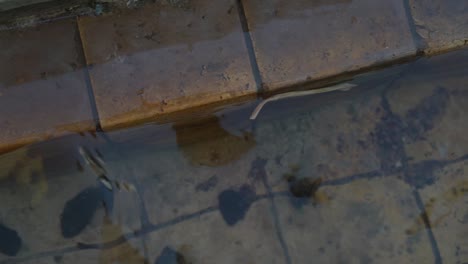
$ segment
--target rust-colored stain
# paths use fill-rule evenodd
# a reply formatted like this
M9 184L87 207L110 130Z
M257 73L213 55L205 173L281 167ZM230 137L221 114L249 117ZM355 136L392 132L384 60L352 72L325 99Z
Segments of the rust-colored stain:
M425 228L424 218L427 217L430 222L431 228L437 227L440 223L450 215L452 214L452 209L450 206L457 202L459 200L463 198L468 192L468 181L464 180L459 182L452 187L446 190L443 194L438 197L434 197L430 198L428 202L424 205L425 209L425 212L421 213L414 223L410 228L406 230L406 233L410 235L417 233ZM439 206L444 206L449 204L448 212L436 217L434 214L434 210Z
M2 156L2 161L0 165L0 181L4 181L12 179L21 186L28 187L31 189L30 205L34 207L40 203L48 191L48 186L47 179L43 172L44 171L42 158L38 157L31 157L28 152L28 148L21 148L17 150Z
M243 136L236 136L229 133L229 132L222 128L217 117L210 117L211 122L202 122L196 130L193 126L175 125L173 127L176 132L177 142L184 155L192 164L197 165L212 166L212 167L224 165L230 163L239 159L252 148L256 144L252 134L246 131Z

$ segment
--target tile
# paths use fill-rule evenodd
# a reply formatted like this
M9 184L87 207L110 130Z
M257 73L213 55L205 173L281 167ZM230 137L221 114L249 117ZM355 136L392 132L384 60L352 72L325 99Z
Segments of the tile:
M468 50L465 49L442 55L421 60L415 63L410 71L402 78L397 81L388 93L388 97L392 110L401 118L403 130L402 137L408 157L415 163L425 160L451 160L459 158L468 153L468 141L465 136L468 127L468 123L464 116L468 111L468 91L467 87L468 81Z
M330 198L325 202L316 204L309 202L296 205L287 197L276 197L275 199L285 240L293 263L307 263L312 259L318 263L430 263L434 262L429 241L427 235L423 232L413 235L406 234L405 229L412 225L419 212L409 186L394 177L387 177L371 180L357 180L344 185L322 187L318 190Z
M63 20L26 29L10 31L1 31L0 39L0 110L2 114L0 118L0 150L9 148L60 135L73 131L85 131L94 129L94 123L83 69L84 59L81 54L81 48L77 39L78 34L75 20Z
M468 4L466 1L452 0L410 0L409 3L417 33L426 42L425 52L431 54L441 52L468 44L468 19L467 15L468 9Z
M98 181L95 173L81 161L81 169L73 169L59 173L46 168L46 160L39 155L34 156L27 148L22 148L17 151L0 156L0 168L2 168L0 187L0 198L3 202L0 212L2 225L17 232L20 242L19 250L10 255L16 256L21 258L31 256L46 251L53 251L76 246L77 243L92 244L112 241L118 238L125 238L141 227L140 211L137 193L117 191L113 194ZM76 153L68 152L62 152L63 161L76 158ZM112 180L115 174L111 167L107 169ZM120 177L120 181L129 182L125 178ZM0 259L5 258L5 254L0 254ZM58 169L55 165L52 169Z
M275 229L272 220L269 201L263 200L253 203L244 220L233 226L226 225L218 211L205 214L152 233L149 236L147 243L151 263L170 263L176 259L180 259L179 263L284 263L284 257L275 233Z
M467 261L468 257L467 245L468 243L467 237L468 233L466 226L468 222L468 211L466 205L468 202L468 161L454 163L435 171L437 179L432 185L427 186L420 191L421 197L426 209L426 213L431 225L432 230L442 258L445 263L463 263ZM420 221L416 221L412 230L415 233L424 233L424 227Z
M141 9L127 11L117 14L99 17L88 17L79 19L80 30L88 64L92 65L90 72L99 115L104 129L108 129L154 118L173 112L249 95L255 95L256 89L236 7L234 0L212 1L202 1L177 3L170 1L166 4L160 3L147 5Z
M414 55L416 50L411 36L405 11L402 1L345 0L323 1L303 1L271 0L266 1L257 0L244 2L245 11L263 83L267 90L274 90L282 87L319 79L359 69L408 56Z
M377 132L387 125L383 121L387 115L381 105L381 92L385 85L365 85L347 92L338 92L331 94L312 96L296 99L290 99L275 103L267 104L258 117L254 134L257 144L256 149L258 156L268 161L265 168L271 184L275 190L283 190L288 187L287 178L293 176L299 179L304 178L321 178L325 181L332 181L370 172L381 174L386 174L387 170L382 168L388 161L383 155L377 154L388 148L378 140L381 135ZM277 110L296 105L306 105L302 111L281 115L276 118L266 119L269 109Z

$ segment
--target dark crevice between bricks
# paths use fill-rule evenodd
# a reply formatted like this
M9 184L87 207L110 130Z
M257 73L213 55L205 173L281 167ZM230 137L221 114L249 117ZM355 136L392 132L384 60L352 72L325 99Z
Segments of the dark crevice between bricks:
M245 44L248 52L250 64L252 69L252 73L257 87L257 94L260 98L263 97L264 89L262 80L255 52L252 39L249 28L244 6L241 0L236 0L239 16L240 22L242 27Z
M427 47L428 46L426 42L420 35L417 31L417 27L411 11L410 0L402 0L404 7L410 32L415 46L416 46L416 53L419 57L420 56L424 55L424 51Z
M99 114L97 108L97 104L95 98L94 90L93 89L90 75L90 71L93 65L88 66L88 60L87 60L81 35L80 29L77 18L75 18L75 22L77 31L76 41L78 46L78 54L83 60L83 69L85 80L89 101L95 125L96 131L103 132L100 122Z

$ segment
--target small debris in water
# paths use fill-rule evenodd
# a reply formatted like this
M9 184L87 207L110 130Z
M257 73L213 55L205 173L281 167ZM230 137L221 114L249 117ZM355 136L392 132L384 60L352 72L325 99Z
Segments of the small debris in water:
M235 225L236 223L244 218L255 197L255 193L251 187L247 185L243 185L238 191L231 189L226 190L220 193L218 197L219 205L219 209L226 223L231 226Z
M95 149L96 155L93 155L89 150L85 148L80 146L79 148L79 152L82 157L87 165L91 167L91 168L95 173L100 183L109 190L113 191L112 181L107 175L107 171L104 166L106 164L103 160L103 155L98 151L100 150ZM126 182L122 182L114 180L115 185L118 190L133 191L137 191L134 185Z
M322 182L322 178L313 179L311 178L301 178L303 179L295 180L297 179L292 179L288 182L290 182L290 190L292 194L296 197L304 198L305 197L314 197L315 194L320 186Z
M125 191L126 190L128 192L135 192L136 190L135 186L132 184L126 182L122 182L121 185Z
M259 113L266 103L270 102L284 99L289 98L305 96L316 94L325 93L339 90L343 91L347 91L352 88L356 86L356 85L349 83L344 83L336 85L317 89L316 89L304 91L297 91L280 94L273 96L263 101L255 108L250 117L250 120L255 120Z
M0 253L2 253L8 256L15 256L18 252L21 247L22 243L22 239L21 239L16 231L8 227L1 224L0 225Z
M63 237L68 238L74 237L82 232L83 230L91 221L102 200L102 197L100 188L94 187L89 187L82 191L77 195L70 200L66 202L63 211L61 215L61 230Z
M104 163L102 159L91 154L89 150L85 148L80 146L78 150L80 154L83 158L86 164L92 168L92 169L97 175L99 177L103 176L106 177L107 172L103 166Z
M184 255L177 251L167 246L166 246L161 253L159 257L155 260L154 264L184 264L188 263L185 258Z

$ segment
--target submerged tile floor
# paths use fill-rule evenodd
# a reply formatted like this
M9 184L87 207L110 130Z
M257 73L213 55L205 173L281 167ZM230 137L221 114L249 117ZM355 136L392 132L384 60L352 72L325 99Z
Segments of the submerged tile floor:
M153 125L109 133L74 135L35 145L0 156L0 220L0 263L297 263L464 263L468 261L466 232L468 187L468 145L465 140L468 86L467 71L468 49L454 53L427 59L375 73L358 76L352 82L358 85L350 91L293 99L267 104L255 121L248 121L254 103L221 111L200 121L190 120L170 125ZM78 152L78 146L83 146L101 167L88 164Z

